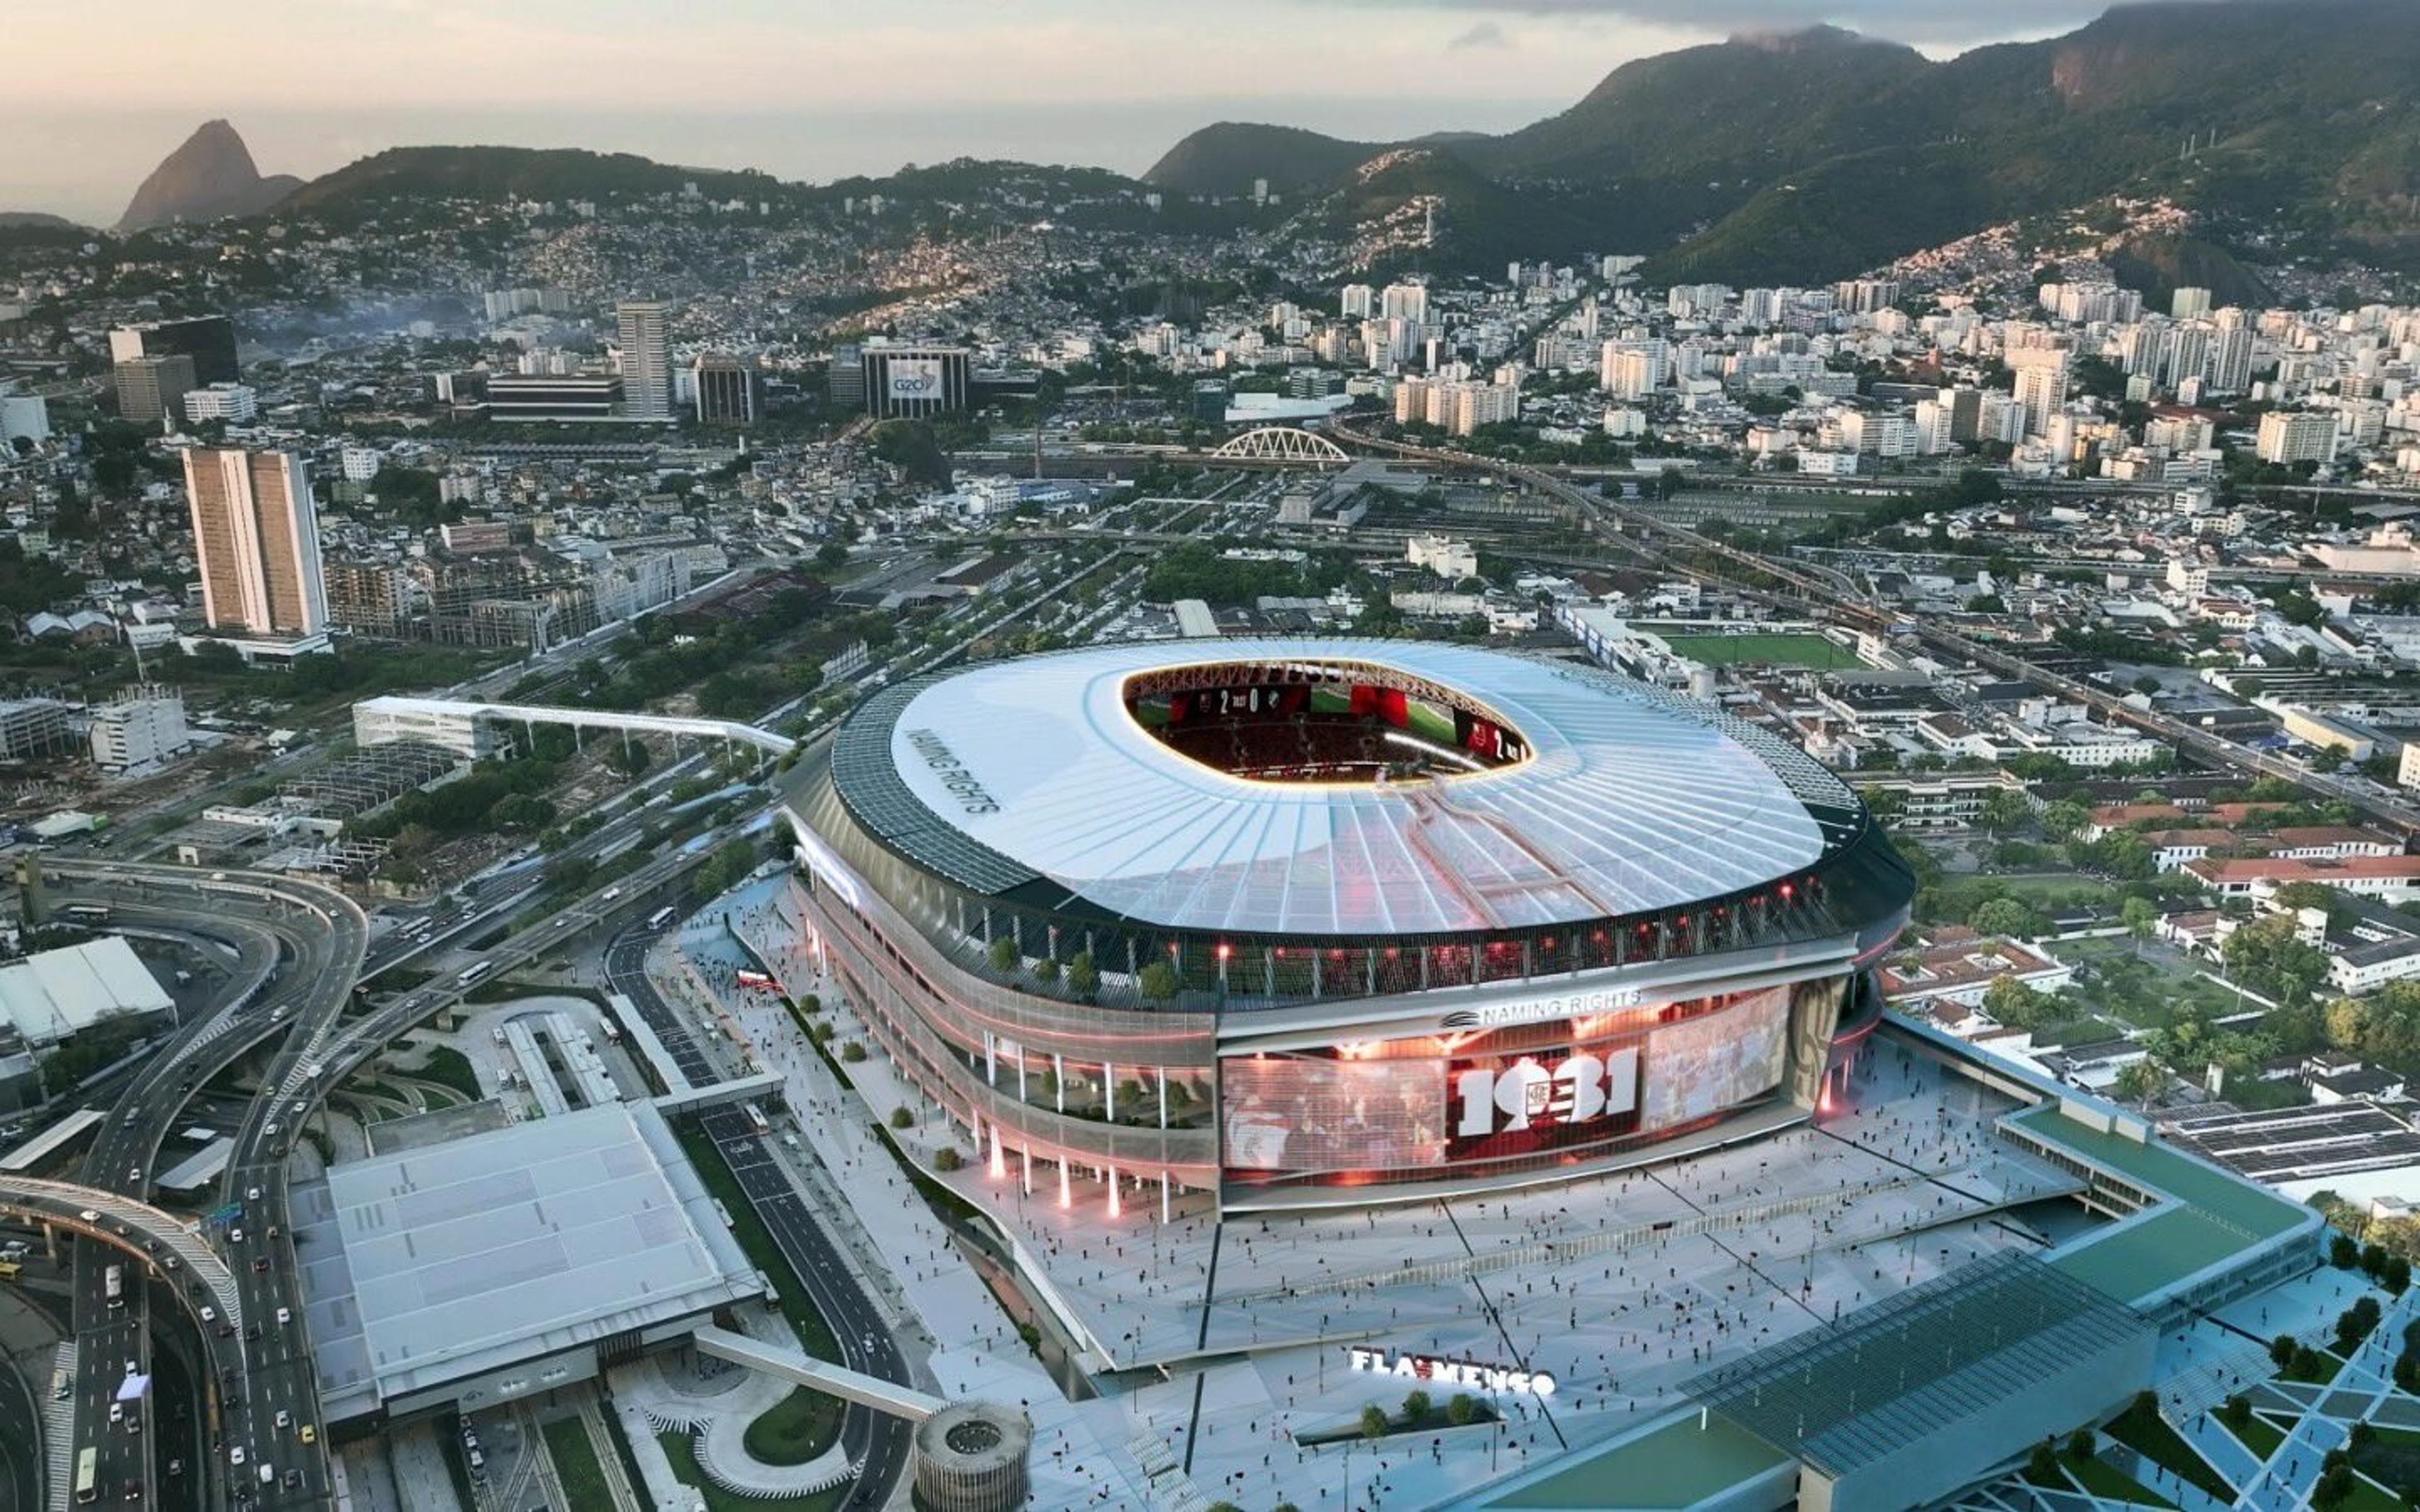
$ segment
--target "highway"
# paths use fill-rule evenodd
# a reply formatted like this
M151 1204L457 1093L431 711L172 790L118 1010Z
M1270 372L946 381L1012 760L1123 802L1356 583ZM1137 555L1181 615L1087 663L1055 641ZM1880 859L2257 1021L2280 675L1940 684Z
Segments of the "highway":
M839 1343L844 1365L893 1381L909 1382L908 1368L881 1312L862 1291L822 1225L807 1208L770 1143L737 1107L704 1109L698 1119ZM611 989L628 996L693 1085L705 1086L729 1078L699 1049L689 1025L659 997L644 970L644 955L659 933L637 928L619 934L607 949L606 966ZM852 1403L845 1412L841 1442L860 1475L843 1508L868 1509L883 1506L907 1467L913 1429L904 1421Z

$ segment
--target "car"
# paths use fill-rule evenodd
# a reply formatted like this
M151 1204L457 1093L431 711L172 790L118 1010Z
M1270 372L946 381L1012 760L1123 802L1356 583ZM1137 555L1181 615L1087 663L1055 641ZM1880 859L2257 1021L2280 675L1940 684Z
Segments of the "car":
M266 1135L273 1137L279 1133L280 1125L276 1120L271 1120L266 1124L264 1132Z
M288 1410L281 1408L276 1412L273 1421L276 1427L282 1429L291 1426L292 1419Z
M182 1475L183 1472L183 1463L180 1458L172 1458L168 1464L167 1473L171 1477Z
M276 1321L281 1326L287 1326L290 1324L291 1319L290 1308L282 1305L276 1312Z
M301 1486L302 1478L300 1469L289 1469L282 1478L282 1488L288 1490L296 1489Z
M215 1308L206 1304L199 1309L199 1319L205 1323L211 1323L217 1321L217 1316Z
M273 1467L263 1462L257 1468L257 1476L261 1484L266 1485L271 1484L275 1480L276 1474Z
M262 1332L261 1325L256 1320L245 1325L244 1335L245 1340L256 1342L260 1339Z
M272 1240L278 1237L280 1233L280 1227L275 1224L271 1224L268 1229L268 1237Z
M298 1117L305 1113L308 1105L305 1100L298 1098L293 1101L290 1107L290 1113Z
M138 1185L142 1182L143 1177L142 1167L138 1165L130 1166L127 1176L128 1182L132 1185Z
M256 1273L266 1273L270 1269L270 1261L266 1256L256 1257L252 1268Z
M166 1269L172 1272L180 1269L180 1262L178 1257L174 1255L170 1255L164 1258L164 1264Z
M112 1424L121 1424L124 1420L124 1407L122 1403L113 1401L110 1405L108 1414L108 1421Z
M229 1461L232 1466L240 1468L246 1463L246 1449L240 1444L229 1448Z
M229 1239L231 1243L240 1244L244 1242L244 1230L239 1225L229 1230Z
M127 1376L132 1376L140 1373L140 1365L137 1360L130 1358L124 1361L123 1374Z
M309 1444L316 1442L316 1428L314 1425L304 1424L298 1429L298 1438L302 1443Z
M85 1209L79 1213L80 1220L87 1224L98 1224L101 1217L96 1210Z
M256 1185L247 1187L246 1196L246 1200L256 1202L261 1199L261 1188Z

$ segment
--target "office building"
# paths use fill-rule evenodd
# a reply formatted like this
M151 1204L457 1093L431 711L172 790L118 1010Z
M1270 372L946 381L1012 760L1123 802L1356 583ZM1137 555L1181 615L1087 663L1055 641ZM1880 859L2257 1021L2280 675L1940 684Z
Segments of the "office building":
M117 774L147 769L191 749L194 743L186 723L182 699L175 690L150 684L128 689L91 713L89 734L93 761L103 772Z
M207 622L212 629L257 637L311 637L325 631L328 616L316 514L305 461L292 453L194 447L183 456Z
M2257 440L2257 455L2265 462L2288 465L2304 462L2324 464L2334 460L2337 432L2336 415L2327 410L2283 411L2273 410L2261 415Z
M896 344L867 345L861 352L861 389L867 412L879 418L923 417L967 409L971 379L971 354L964 347Z
M328 564L324 571L331 624L360 633L382 636L397 635L408 617L405 578L401 568L381 563L341 563Z
M489 378L487 410L490 419L502 424L564 421L602 421L614 419L623 397L623 379L608 375L498 374Z
M116 362L113 371L120 417L131 424L156 425L173 416L181 416L183 396L196 386L193 358L180 354L141 355Z
M0 700L0 762L20 763L55 755L72 745L73 733L66 703L47 697Z
M231 320L224 315L185 319L147 322L112 329L109 338L113 364L144 357L184 356L192 360L195 385L237 381L240 377L234 329Z
M653 301L626 301L617 305L623 408L626 418L641 421L667 421L673 418L673 378L664 303Z
M712 353L701 355L692 365L696 417L701 424L747 425L757 423L762 413L762 379L752 360L729 354Z
M233 424L248 423L257 418L256 392L245 385L235 383L215 383L190 390L181 397L184 417L195 424L212 421Z

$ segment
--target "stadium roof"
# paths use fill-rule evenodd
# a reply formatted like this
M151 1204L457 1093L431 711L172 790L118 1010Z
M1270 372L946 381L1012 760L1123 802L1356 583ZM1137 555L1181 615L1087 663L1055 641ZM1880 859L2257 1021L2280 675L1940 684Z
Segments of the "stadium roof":
M0 1012L31 1045L48 1046L116 1015L170 1011L173 1001L122 936L105 935L89 942L40 952L0 969Z
M1304 934L1437 933L1585 921L1682 905L1772 883L1813 863L1860 825L1856 799L1839 780L1783 740L1665 690L1582 667L1457 646L1363 640L1288 638L1112 646L1000 662L903 683L871 699L845 729L832 755L833 779L860 822L908 858L974 889L1001 895L1043 878L1115 915L1181 929ZM1498 769L1393 783L1272 783L1222 773L1170 750L1127 712L1125 685L1135 674L1230 664L1355 668L1435 686L1497 716L1526 741L1530 759Z
M518 1124L508 1129L336 1165L327 1173L327 1194L342 1249L343 1287L315 1274L314 1292L338 1294L334 1321L354 1329L313 1330L323 1380L340 1396L369 1385L381 1402L630 1331L672 1322L761 1292L760 1284L658 1111L648 1104L613 1103Z

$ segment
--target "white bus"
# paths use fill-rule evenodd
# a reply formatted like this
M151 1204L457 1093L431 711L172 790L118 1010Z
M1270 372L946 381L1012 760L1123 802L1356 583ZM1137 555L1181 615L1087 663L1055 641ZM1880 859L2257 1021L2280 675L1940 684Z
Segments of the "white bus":
M493 962L482 961L466 969L458 976L457 984L458 989L468 987L478 981L493 969Z
M646 927L651 930L660 930L674 918L675 909L669 905L657 910L649 916L646 921Z
M113 1307L122 1305L124 1299L123 1269L121 1265L113 1263L107 1267L104 1275L104 1288L107 1304Z
M752 1124L757 1133L761 1134L768 1134L770 1130L768 1120L760 1107L753 1103L748 1103L745 1109Z

